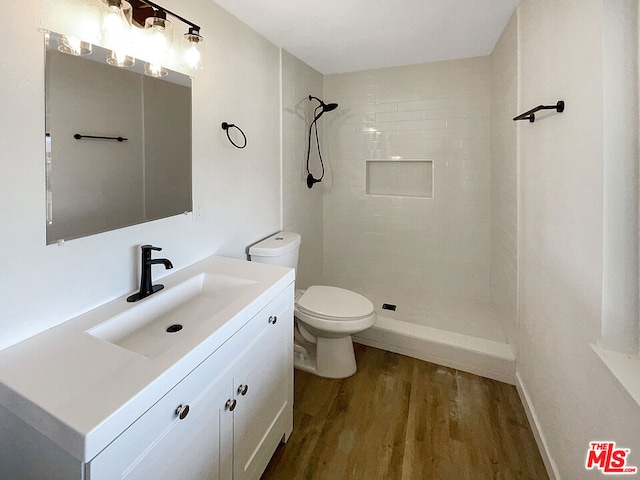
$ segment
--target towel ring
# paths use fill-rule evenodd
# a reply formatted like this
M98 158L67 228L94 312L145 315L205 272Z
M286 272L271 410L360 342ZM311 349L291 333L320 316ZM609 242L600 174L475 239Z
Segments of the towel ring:
M247 140L246 136L242 130L241 128L236 125L227 123L228 122L223 122L221 125L222 129L226 131L226 134L228 139L232 145L239 149L245 148L247 144ZM236 128L242 135L244 140L244 144L241 146L235 143L231 138L228 130L232 128Z

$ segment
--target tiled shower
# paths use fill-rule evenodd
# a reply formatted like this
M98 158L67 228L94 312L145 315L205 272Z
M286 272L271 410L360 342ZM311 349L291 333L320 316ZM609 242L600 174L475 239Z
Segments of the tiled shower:
M324 195L325 278L330 283L363 291L382 302L398 304L398 311L419 319L436 297L452 296L481 300L489 298L490 224L490 152L489 129L490 97L490 66L487 58L473 59L327 76L324 85L325 97L341 104L338 113L326 120L325 149L330 151L330 192ZM432 178L434 183L414 192L406 188L405 172L408 168L426 184Z
M301 127L295 139L285 140L285 223L305 235L305 228L314 231L312 242L317 241L318 216L322 214L322 273L315 266L315 277L305 267L305 251L301 252L300 278L309 283L321 282L362 293L375 304L379 316L378 325L359 340L413 354L430 346L419 342L425 338L440 344L435 354L446 357L445 343L511 359L515 327L517 199L515 129L511 124L511 112L516 110L515 16L510 22L491 56L323 76L323 100L340 104L340 108L323 116L320 122L323 155L328 173L320 187L307 192L286 186L290 182L298 183L305 176L295 152L286 150L298 141L297 155L307 150ZM283 63L283 100L299 98L310 77L300 75L300 66L289 56ZM284 130L309 118L300 118L306 104L298 103L298 119L285 109ZM296 211L296 206L313 198L313 220ZM383 304L396 305L395 311L382 308ZM298 73L290 77L291 68L297 64ZM316 205L322 189L322 210ZM454 356L453 365L463 367Z

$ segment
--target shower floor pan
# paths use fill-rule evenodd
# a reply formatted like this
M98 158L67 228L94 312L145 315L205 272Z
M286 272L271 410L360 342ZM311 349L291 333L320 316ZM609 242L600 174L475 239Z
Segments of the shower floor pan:
M380 308L384 302L363 292L376 306L378 320L372 328L353 337L356 342L453 368L511 384L515 384L515 355L503 332L493 309L488 302L456 298L441 298L427 302L428 306L398 302L396 311Z

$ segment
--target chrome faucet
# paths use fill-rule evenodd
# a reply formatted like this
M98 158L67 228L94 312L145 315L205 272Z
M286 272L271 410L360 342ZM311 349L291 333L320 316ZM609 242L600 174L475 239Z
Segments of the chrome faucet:
M152 250L161 251L162 248L149 245L141 245L142 255L142 263L141 276L140 291L126 298L128 302L135 302L144 298L164 288L164 285L160 284L152 285L151 265L156 264L163 264L166 269L172 269L173 267L172 263L167 259L151 259L151 254Z

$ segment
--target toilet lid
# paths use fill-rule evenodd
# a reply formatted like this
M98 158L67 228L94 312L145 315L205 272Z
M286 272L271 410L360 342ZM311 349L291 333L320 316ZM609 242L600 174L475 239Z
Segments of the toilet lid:
M361 295L351 291L336 287L326 286L310 286L299 299L297 303L297 308L302 311L311 315L320 316L327 318L360 318L368 316L372 314L374 310L374 306L368 299Z

